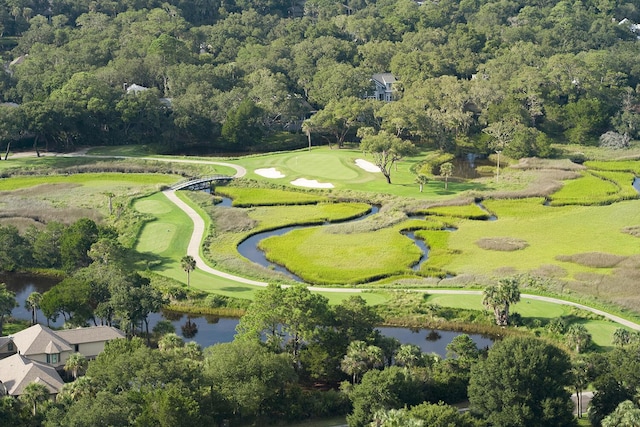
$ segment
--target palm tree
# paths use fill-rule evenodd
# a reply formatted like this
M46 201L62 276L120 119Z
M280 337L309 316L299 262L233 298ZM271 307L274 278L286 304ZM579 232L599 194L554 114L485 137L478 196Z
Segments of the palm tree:
M73 376L74 380L77 379L79 372L83 372L87 369L88 362L85 356L80 353L74 353L69 356L64 366L64 369L71 372Z
M450 162L446 162L440 165L440 175L444 177L445 179L445 190L449 189L448 188L448 179L453 173L453 164Z
M406 344L400 346L395 355L395 361L397 365L405 367L413 367L417 366L422 362L423 356L420 347L414 344Z
M616 346L618 346L623 347L631 342L631 333L626 329L622 328L618 328L614 331L612 343Z
M37 314L37 310L39 309L41 300L42 298L42 294L38 292L32 292L25 301L24 308L31 311L31 324L34 325L38 323Z
M185 344L183 339L175 333L167 333L159 340L158 345L159 350L163 351L167 351L178 348L183 347Z
M49 398L51 393L46 386L38 382L33 382L26 386L22 395L18 398L25 403L32 407L33 416L35 416L37 412L37 407L40 402L43 402Z
M115 197L115 194L112 192L105 192L104 195L108 197L108 203L109 215L112 215L113 211L113 197Z
M583 324L572 324L568 329L565 335L568 345L569 345L575 348L576 353L580 353L583 349L587 347L591 341L591 336L588 332L586 328Z
M416 177L415 182L419 184L420 192L423 192L423 187L429 182L429 178L426 175L420 174Z
M188 288L190 285L190 272L194 270L196 267L196 263L195 259L191 256L189 255L185 255L181 260L181 265L183 270L187 273L188 284Z
M341 367L342 371L352 376L352 380L354 384L358 381L359 376L371 369L383 367L384 363L384 355L381 348L376 346L370 345L363 341L356 340L351 342L348 347L346 355L343 358L341 362Z
M520 292L518 286L518 280L514 278L504 278L499 280L498 285L491 285L486 288L483 293L483 298L482 302L485 307L493 309L497 325L502 326L507 326L509 319L509 311L510 305L520 301Z

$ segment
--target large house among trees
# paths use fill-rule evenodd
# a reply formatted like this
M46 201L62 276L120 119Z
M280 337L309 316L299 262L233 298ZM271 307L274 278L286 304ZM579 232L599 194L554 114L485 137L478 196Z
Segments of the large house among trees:
M0 346L0 382L4 387L0 387L0 394L5 393L16 396L21 394L27 384L34 381L41 382L54 394L58 393L63 382L57 371L62 369L70 356L75 353L80 353L88 359L93 359L103 351L106 343L111 340L125 338L125 334L116 328L109 326L99 326L55 331L41 324L37 324L8 337L1 337Z
M395 100L398 92L396 86L398 82L395 76L391 73L378 73L373 75L371 79L375 86L374 94L370 97L377 99L376 100L389 102Z

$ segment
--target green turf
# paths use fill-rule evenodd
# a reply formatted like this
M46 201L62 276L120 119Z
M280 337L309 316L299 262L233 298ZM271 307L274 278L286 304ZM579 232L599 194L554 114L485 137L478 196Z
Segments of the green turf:
M236 187L218 186L214 193L231 198L234 206L242 207L245 206L286 205L312 204L327 201L327 197L319 195L301 192L296 192L265 188L242 188Z
M419 192L419 185L415 183L415 174L413 170L425 157L424 153L401 160L392 170L391 175L392 184L388 184L381 173L367 172L355 164L355 159L363 159L373 163L372 156L364 154L360 150L348 149L330 149L326 147L314 147L311 151L303 150L241 158L233 161L247 168L248 173L246 177L286 185L299 178L315 179L321 182L328 182L334 185L335 189L346 189L374 193L382 193L421 199L450 197L462 191L473 189L480 190L487 188L485 184L449 182L448 190L444 190L444 183L434 179L424 186L423 192ZM274 168L286 176L283 178L264 178L253 171L263 168Z
M64 175L32 176L28 177L19 176L0 180L0 191L9 191L41 185L48 184L79 184L96 188L103 188L108 189L111 187L151 185L169 184L176 181L176 177L167 175L157 174L134 174L112 173L84 173L86 174Z
M475 221L467 220L458 222L458 230L451 233L449 240L449 249L459 252L445 267L459 274L493 273L498 269L508 266L517 271L523 272L538 268L544 265L556 265L567 270L569 277L572 273L593 271L593 269L572 263L557 261L556 256L592 252L601 252L622 255L633 255L638 253L638 239L621 231L623 227L640 224L640 201L627 201L605 206L586 207L582 206L560 207L543 206L538 199L522 199L520 200L487 200L484 205L498 216L498 221ZM477 246L476 241L487 237L507 237L521 239L527 242L529 246L524 249L511 252L484 250Z
M270 237L260 242L259 247L264 250L268 259L284 266L307 281L319 284L355 284L390 275L401 274L420 259L420 251L414 243L395 229L387 229L364 233L338 234L332 233L330 228L322 227L313 227L294 231L282 236Z
M187 279L186 274L181 268L180 259L185 255L193 225L187 216L161 193L137 200L134 207L142 212L149 213L153 212L155 220L150 222L142 229L135 249L159 262L151 265L152 271L186 284ZM256 290L262 289L261 287L242 283L206 273L199 269L191 271L190 284L193 288L238 298L253 299ZM331 292L319 292L329 299L330 304L337 304L352 295L361 295L369 304L380 304L387 300L388 296L380 293L366 292L367 293ZM178 196L195 209L200 209L183 194L177 191Z

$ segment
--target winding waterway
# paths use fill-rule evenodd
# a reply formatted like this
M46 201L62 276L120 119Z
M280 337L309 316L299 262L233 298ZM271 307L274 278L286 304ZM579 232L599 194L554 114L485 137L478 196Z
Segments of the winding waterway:
M194 341L204 348L219 343L224 343L233 341L239 319L213 316L195 316L180 312L165 311L158 313L152 313L149 317L150 328L165 320L171 321L176 333L187 341ZM401 328L397 327L379 327L378 329L383 335L395 338L402 344L416 344L426 353L435 353L444 357L446 353L446 345L462 333L442 330ZM27 297L34 291L44 293L57 283L58 280L20 275L5 275L0 277L0 282L6 283L8 288L14 292L19 305L12 312L12 317L23 320L31 320L31 312L23 307ZM480 349L493 345L493 340L489 337L478 334L468 334ZM61 328L65 321L60 316L55 322L51 322L50 327ZM39 323L46 325L46 320L42 312L38 310L38 319Z
M322 225L315 224L311 225L303 225L289 226L254 234L240 243L237 248L238 252L244 257L251 261L260 265L282 273L294 280L300 282L304 282L303 279L283 266L272 262L267 259L264 252L259 248L259 244L263 239L274 236L280 236L292 231L312 227L317 227ZM418 247L421 251L421 256L418 262L411 267L414 271L418 271L423 263L428 259L429 248L424 241L416 237L414 232L403 232L402 234L412 240ZM365 214L355 218L343 221L328 222L323 225L328 225L338 223L347 223L361 221L379 212L379 206L372 205L369 211ZM231 206L231 200L225 197L217 206Z

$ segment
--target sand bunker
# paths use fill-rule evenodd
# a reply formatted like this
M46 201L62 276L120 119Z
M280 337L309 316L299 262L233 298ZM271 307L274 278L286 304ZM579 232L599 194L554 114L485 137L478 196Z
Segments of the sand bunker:
M357 166L368 172L381 172L380 168L374 164L370 162L363 159L356 159L355 162Z
M286 176L283 174L275 168L263 168L261 169L256 169L254 172L259 175L268 178L282 178Z
M292 185L304 187L317 188L334 188L334 185L330 183L321 183L316 180L310 180L303 178L299 178L291 182Z

